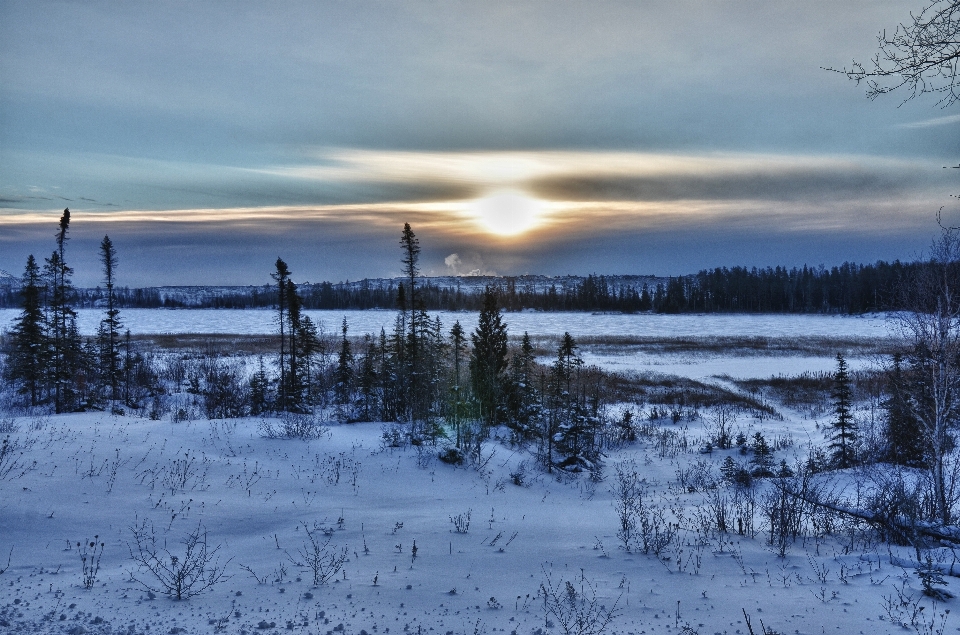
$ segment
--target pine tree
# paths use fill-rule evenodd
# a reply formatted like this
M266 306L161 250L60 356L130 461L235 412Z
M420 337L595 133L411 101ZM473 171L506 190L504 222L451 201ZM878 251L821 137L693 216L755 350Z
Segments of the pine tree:
M23 299L23 310L14 323L11 333L11 345L6 373L9 380L22 383L20 393L29 395L30 406L36 406L41 403L45 381L48 371L49 353L42 298L43 284L39 268L33 255L29 255L22 280L21 294Z
M584 450L588 450L586 440L589 424L584 406L578 399L574 385L583 362L578 351L578 346L569 332L565 332L558 347L557 356L551 369L551 380L552 406L548 418L548 461L553 464L553 454L554 450L563 455L563 459L556 463L561 466L577 469L585 464Z
M275 264L276 270L270 277L277 283L277 297L278 323L280 338L279 366L280 372L280 381L278 387L278 406L281 411L287 410L287 389L286 350L287 343L286 338L287 308L287 283L290 273L288 266L279 256Z
M884 404L887 416L886 425L887 449L887 457L892 463L909 467L921 467L924 463L923 438L920 424L910 407L910 400L908 380L903 371L901 353L895 353L892 360L893 364L887 388L888 396Z
M105 236L100 246L100 257L103 268L107 307L105 317L101 320L99 332L100 346L100 372L101 380L110 389L110 399L115 403L119 397L119 386L121 379L121 368L119 342L119 335L122 325L119 316L114 289L114 275L117 264L116 251L109 236Z
M269 410L268 399L268 393L269 381L264 364L263 358L261 355L258 359L258 369L253 375L250 380L250 415L257 416L264 414Z
M316 404L316 394L315 377L313 371L315 364L315 357L319 355L324 356L326 349L318 328L309 316L298 310L296 322L292 325L292 329L297 333L296 340L296 353L298 380L301 390L301 399L307 404ZM301 303L300 297L296 295L296 302ZM322 372L318 375L322 377Z
M753 445L753 455L749 463L753 466L752 475L756 477L763 478L774 476L773 468L774 462L774 457L773 452L762 433L756 432L754 436Z
M538 400L535 387L534 375L535 365L533 346L528 332L524 332L520 347L513 356L510 363L510 377L507 404L508 416L507 424L513 432L514 439L517 443L530 439L534 431L533 423L538 411Z
M57 248L45 262L44 273L50 287L49 322L51 350L50 378L53 384L55 412L60 413L72 410L77 406L76 392L74 383L81 356L81 345L76 328L76 313L70 304L73 288L70 278L74 270L65 264L65 247L70 220L70 213L68 207L63 213L56 236L57 240Z
M353 367L354 359L350 342L347 336L348 328L346 317L344 316L341 329L342 337L337 366L335 373L335 383L334 387L335 403L339 406L343 418L348 418L347 410L352 401L354 374Z
M410 433L416 438L428 414L428 398L425 393L424 360L421 350L424 312L417 286L419 271L418 263L420 251L419 242L409 224L405 222L401 237L403 274L407 281L398 289L398 306L403 316L403 321L406 331L403 336L403 350L398 354L399 386L406 415L414 428Z
M358 380L362 409L359 416L362 421L372 421L378 409L378 401L377 386L379 379L377 368L378 348L375 340L368 335L365 335L365 352L360 365L360 371Z
M834 419L831 425L830 447L832 452L832 462L838 469L845 469L855 464L855 455L856 425L851 411L852 403L852 394L846 362L842 354L838 352L836 357L837 363L837 370L834 376L834 385L832 393L834 404Z
M502 318L495 289L488 285L484 291L483 302L476 329L471 337L473 345L469 366L473 391L480 408L480 416L487 427L499 424L503 392L503 374L507 366L507 330Z
M300 328L302 324L302 302L298 295L296 286L292 280L287 277L285 298L287 306L289 344L287 348L289 364L286 374L287 380L287 409L301 411L304 405L304 391L302 367L299 356L300 348Z
M452 398L451 417L455 432L455 444L458 449L463 449L461 428L462 406L464 402L464 394L461 371L462 360L466 350L466 338L465 333L459 321L456 321L450 332L450 336L454 376L451 388Z

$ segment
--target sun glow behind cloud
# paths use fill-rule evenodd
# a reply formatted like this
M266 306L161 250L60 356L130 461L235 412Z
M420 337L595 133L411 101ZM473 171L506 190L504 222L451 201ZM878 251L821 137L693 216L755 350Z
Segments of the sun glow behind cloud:
M255 266L249 247L241 250L255 272L270 266L279 252L317 263L311 280L390 274L395 268L391 250L399 227L409 221L423 242L446 255L457 252L473 268L509 273L547 272L583 252L600 265L570 260L561 270L648 271L671 258L684 259L682 269L728 262L777 263L788 249L855 235L857 243L898 244L930 225L930 215L956 187L938 163L873 157L724 153L694 154L622 152L402 152L330 150L289 166L197 170L183 199L197 203L156 209L108 208L78 200L51 205L53 197L39 203L45 211L7 207L0 211L0 252L17 253L5 268L14 270L27 253L43 253L63 205L75 212L75 249L86 240L94 245L107 232L120 246L137 244L142 280L166 281L167 270L191 251L227 263L233 244L241 240L260 245ZM181 184L184 170L158 164L129 162L125 175L131 190L141 186L168 192ZM240 272L229 268L216 279L243 282ZM820 262L843 250L838 247L825 255L802 256ZM157 273L146 274L144 261L159 263ZM709 245L722 243L736 246L709 252ZM244 204L252 191L263 204ZM880 257L887 251L877 250L867 257ZM196 266L182 275L198 276ZM208 196L190 200L196 190Z

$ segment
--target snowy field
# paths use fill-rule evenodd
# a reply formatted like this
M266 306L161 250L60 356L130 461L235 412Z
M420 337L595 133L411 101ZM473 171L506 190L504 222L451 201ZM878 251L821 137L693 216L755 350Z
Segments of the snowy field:
M779 338L792 337L879 338L892 336L893 332L886 315L842 316L762 314L713 314L693 315L556 313L523 312L503 314L511 335L519 336L526 330L532 335L561 335L567 330L576 338L588 336L685 337L738 336ZM275 312L270 310L158 309L122 309L121 316L124 326L136 334L220 333L248 335L269 334L276 331ZM304 311L315 323L322 326L326 332L338 333L345 316L352 335L378 334L383 327L388 333L392 330L397 312L389 310L363 311ZM476 326L477 312L430 312L430 316L439 316L446 331L458 320L468 333ZM94 335L104 314L101 309L80 309L78 313L78 327L82 335ZM14 309L0 309L0 330L8 329L20 312Z
M562 633L555 617L544 615L541 584L588 579L601 604L618 612L607 633L747 633L742 611L782 633L901 633L904 629L890 623L884 604L898 589L920 600L919 585L913 573L889 564L885 545L851 546L842 534L792 545L783 559L768 545L762 529L755 537L733 533L708 537L690 528L709 493L679 488L677 473L703 457L694 451L666 457L644 442L610 453L608 464L633 459L649 485L651 503L687 516L675 545L660 555L628 554L619 547L610 468L602 484L585 478L559 480L531 468L524 486L513 485L510 476L530 454L497 444L490 445L485 469L459 468L419 458L416 449L382 448L380 424L332 426L327 436L314 441L264 439L257 433L258 420L168 423L97 414L76 414L23 422L17 438L29 445L23 460L39 462L24 478L4 480L0 525L4 555L11 554L0 601L0 626L11 632L77 633L244 633L290 631L300 633ZM162 584L131 560L135 528L146 522L172 555L184 556L183 538L201 526L227 577L203 594L176 602L162 593ZM306 527L328 529L331 553L346 548L344 567L324 584L314 585L311 568L305 562ZM98 570L86 589L78 541L104 543ZM465 533L457 533L451 519L470 514ZM740 421L744 429L766 429L760 421ZM716 466L729 450L706 458ZM797 447L778 453L793 461Z
M828 343L840 341L853 371L875 363L875 356L862 354L845 346L851 343L888 341L896 335L895 323L886 315L841 316L762 314L713 314L691 315L556 313L523 312L503 314L511 338L519 338L525 331L536 337L549 340L569 331L581 344L585 362L614 370L646 371L684 376L699 380L722 374L743 378L830 371L835 367L836 347L830 348ZM275 312L266 310L126 309L121 312L122 323L135 335L177 334L218 334L260 335L276 333ZM727 348L720 350L655 350L636 344L645 340L673 340L685 338L697 340L752 338L761 338L784 342L825 339L828 346L815 351L791 350L775 354L750 348ZM329 335L338 336L342 320L346 318L352 336L392 331L397 312L372 310L368 311L305 311ZM478 314L465 312L430 312L431 317L439 317L445 332L458 320L469 334L475 327ZM85 337L94 334L103 316L103 310L83 309L78 311L78 328ZM0 329L9 328L19 314L17 310L0 310ZM607 338L624 339L628 342L614 346L603 344Z
M608 451L603 482L580 476L549 474L536 469L532 451L494 438L484 449L485 464L456 468L437 461L433 448L389 447L383 440L384 424L330 425L320 438L308 441L264 438L260 418L175 423L96 413L5 419L19 468L0 476L0 579L0 632L174 634L183 633L424 634L565 633L557 614L545 610L544 597L562 598L565 581L614 615L606 633L742 634L763 632L761 625L788 634L956 632L958 620L944 613L956 600L935 607L922 594L914 571L891 564L891 552L909 558L910 552L872 542L862 528L838 526L827 536L813 531L780 554L770 543L761 503L770 485L755 486L755 527L744 532L718 530L710 517L717 491L732 501L733 489L705 487L727 455L744 462L737 449L699 453L709 432L710 415L678 425L662 422L634 443ZM577 337L639 335L887 338L890 332L882 317L848 318L798 316L634 316L563 314L507 314L511 334L553 335L568 330ZM586 353L588 363L698 377L760 377L833 367L831 355L614 352ZM659 554L622 550L614 494L616 465L630 461L645 481L649 508L673 525L674 540ZM136 563L138 533L152 528L161 556L154 568L187 561L184 539L201 528L212 564L222 566L223 578L204 592L181 601L169 598L163 581ZM272 313L252 311L123 311L126 325L138 332L272 333ZM792 465L806 457L809 441L823 442L822 422L777 404L783 419L740 414L733 430L780 440L776 457ZM355 334L391 326L394 312L347 312ZM346 557L315 585L309 529L324 555ZM472 314L440 314L445 324L472 324ZM95 570L89 545L85 563L81 553L91 540L103 545ZM331 330L343 313L324 313L321 319ZM81 312L86 333L100 313ZM845 474L838 484L849 485L858 474Z

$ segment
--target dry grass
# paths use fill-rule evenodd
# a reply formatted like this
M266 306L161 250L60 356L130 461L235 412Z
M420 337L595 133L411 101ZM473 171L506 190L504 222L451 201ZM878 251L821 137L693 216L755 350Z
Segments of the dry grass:
M802 410L825 411L832 399L831 394L834 387L834 375L830 372L805 372L797 375L788 376L780 375L763 378L739 379L724 375L717 377L733 384L740 389L754 395L763 394L785 406ZM889 381L887 369L864 369L850 373L854 401L865 401L878 398Z
M757 398L753 394L731 390L723 386L701 382L690 378L647 372L631 372L606 374L607 387L611 401L676 407L697 411L723 404L728 404L739 410L761 416L779 416L773 407Z
M765 355L775 356L792 355L832 356L839 351L848 356L883 355L892 353L896 347L896 342L888 338L785 337L781 338L732 336L688 337L663 338L659 337L618 336L581 337L577 341L585 351L610 354L614 353L625 354L635 352L663 354L705 353L719 355L742 356Z
M269 355L279 351L279 335L202 334L153 334L151 335L135 335L131 337L132 341L140 345L142 349L153 350L182 351L211 356Z

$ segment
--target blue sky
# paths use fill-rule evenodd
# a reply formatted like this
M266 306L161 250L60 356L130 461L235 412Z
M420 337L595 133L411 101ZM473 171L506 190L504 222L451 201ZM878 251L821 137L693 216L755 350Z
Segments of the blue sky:
M410 222L421 241L424 273L690 273L707 266L831 264L913 258L936 234L935 212L956 210L958 159L960 112L921 98L903 104L896 94L872 101L842 75L822 70L871 57L879 30L894 27L922 4L901 1L557 2L0 2L0 268L19 275L28 254L49 255L59 214L69 205L73 218L69 257L79 285L97 284L96 244L108 233L118 249L122 285L266 283L273 261L282 255L300 282L397 275L401 224Z

